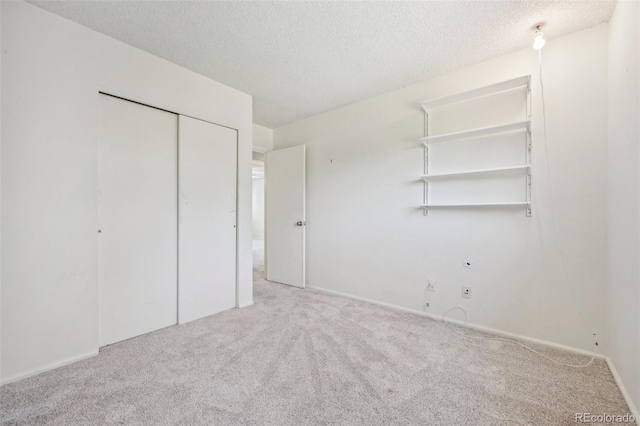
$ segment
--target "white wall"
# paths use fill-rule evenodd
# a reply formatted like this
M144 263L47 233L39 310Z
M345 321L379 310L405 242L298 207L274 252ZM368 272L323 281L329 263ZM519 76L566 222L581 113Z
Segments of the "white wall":
M606 154L606 116L607 24L548 42L543 51L549 144L560 232L555 231L542 132L541 105L536 51L528 48L386 94L274 129L274 149L307 144L307 284L415 310L421 310L428 277L438 280L438 291L432 294L430 312L439 315L457 304L466 307L471 323L586 350L592 350L591 332L604 336L605 218L606 183L602 173ZM434 210L425 218L418 207L422 202L422 147L418 140L423 135L423 116L418 102L527 74L533 75L533 217L527 219L522 208L482 210ZM558 242L564 251L571 287L564 278ZM473 299L461 299L461 284L473 286ZM471 271L461 266L467 255L475 259L476 265Z
M239 135L238 246L239 306L252 303L251 248L251 198L252 100L250 96L25 3L19 2L2 2L2 174L2 298L1 317L2 355L1 378L4 382L96 353L98 346L96 175L97 100L99 90L238 129Z
M1 292L2 284L2 278L1 274L2 266L2 244L0 243L0 334L2 329L2 290ZM1 196L2 178L1 180L2 172L2 160L1 156L2 146L2 132L0 131L0 224L2 223L2 207ZM2 7L0 7L0 82L2 78L2 57L4 56L4 52L1 47L2 47ZM0 335L0 382L1 384L2 370L2 344L1 333ZM2 102L0 101L0 129L2 128L2 108L1 106ZM0 225L0 242L2 241L2 228ZM2 99L2 86L0 83L0 99Z
M258 151L263 152L271 151L273 148L273 130L266 127L255 124L253 124L253 145L254 149Z
M606 300L607 328L609 355L625 386L636 408L640 408L640 209L640 131L639 127L640 115L639 100L640 96L639 41L639 9L638 2L619 1L610 23L608 66L608 189L606 199L608 210L607 296Z
M264 199L265 179L253 179L253 201L252 205L253 215L253 238L264 240Z

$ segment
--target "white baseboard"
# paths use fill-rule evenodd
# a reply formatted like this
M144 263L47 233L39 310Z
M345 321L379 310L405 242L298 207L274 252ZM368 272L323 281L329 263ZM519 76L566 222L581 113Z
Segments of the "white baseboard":
M74 357L73 357L32 370L25 372L15 374L0 380L0 386L25 379L47 371L71 364L98 355L99 351L97 350ZM251 301L237 307L241 308L248 307L254 305L254 301Z
M612 361L609 357L605 357L608 366L628 406L632 414L636 420L636 424L640 425L640 413L624 384Z
M504 337L511 338L532 343L583 355L591 356L593 352L544 340L530 337L493 328L479 325L468 322L465 326L472 329L489 333ZM307 286L307 288L336 295L350 298L374 304L396 310L415 314L433 319L438 321L442 321L442 316L421 311L361 297L336 291L313 286ZM462 326L464 322L454 319L447 319L447 322ZM605 360L607 357L601 354L596 354L596 358Z
M31 377L47 371L62 367L76 362L96 356L100 353L96 350L81 355L65 359L61 361L55 362L45 366L25 372L15 374L6 378L3 378L0 385L4 385Z
M515 339L580 354L591 356L592 352L552 342L526 336L488 327L467 323L465 327L497 335ZM334 295L341 296L381 306L400 311L414 314L442 321L442 316L374 300L336 291L314 286L306 286L310 289ZM602 354L597 354L595 358L605 360L628 406L631 413L636 419L636 423L640 425L640 414L610 358ZM464 325L462 321L451 319L446 321L460 326Z
M466 327L498 335L512 338L584 355L591 355L591 352L580 349L543 340L491 328L467 323ZM21 380L51 370L99 355L99 351L95 350L81 355L50 364L46 366L29 371L12 375L7 378L3 378L0 382L0 386ZM442 319L440 316L417 310L403 307L336 291L307 285L308 290L309 289L349 298L385 307L399 311L410 313L438 320ZM605 360L632 414L636 419L636 423L640 425L640 413L624 384L611 359L601 354L597 354L597 358ZM255 303L252 301L239 306L240 309L251 306ZM449 322L459 325L463 325L461 321L450 319Z

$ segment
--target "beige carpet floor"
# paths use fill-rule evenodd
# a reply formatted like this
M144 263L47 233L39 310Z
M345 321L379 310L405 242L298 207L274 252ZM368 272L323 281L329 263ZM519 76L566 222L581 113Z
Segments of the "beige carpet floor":
M512 344L465 339L452 333L440 322L341 297L269 283L263 280L259 264L255 271L255 306L239 310L235 309L181 326L174 326L103 348L99 356L2 387L0 398L0 424L96 425L105 424L149 425L541 425L574 424L574 412L625 414L629 411L605 363L599 360L587 369L572 369L552 364ZM568 362L585 362L585 357L542 348L545 353Z

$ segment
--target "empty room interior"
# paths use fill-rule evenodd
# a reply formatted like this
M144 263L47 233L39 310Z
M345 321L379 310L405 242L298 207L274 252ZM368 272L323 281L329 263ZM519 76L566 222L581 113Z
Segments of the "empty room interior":
M640 2L636 0L576 1L89 1L1 0L0 9L0 425L509 425L640 424Z

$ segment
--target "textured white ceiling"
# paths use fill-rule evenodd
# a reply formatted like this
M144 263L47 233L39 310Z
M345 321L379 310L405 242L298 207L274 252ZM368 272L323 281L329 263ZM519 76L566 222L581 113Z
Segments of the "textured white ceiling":
M616 1L505 1L351 2L259 2L51 1L32 0L33 4L254 96L254 122L272 128L315 114L390 91L475 63L528 46L532 43L532 27L541 21L547 40L609 21Z

